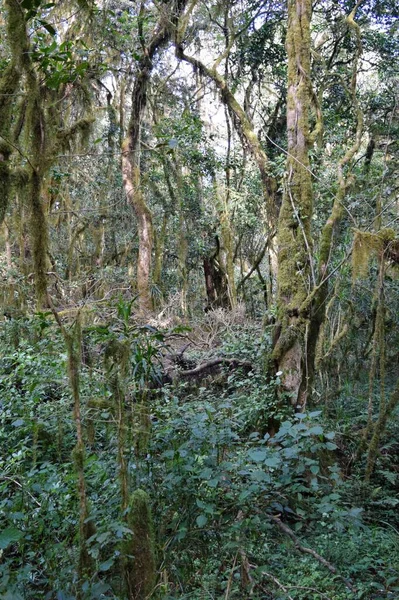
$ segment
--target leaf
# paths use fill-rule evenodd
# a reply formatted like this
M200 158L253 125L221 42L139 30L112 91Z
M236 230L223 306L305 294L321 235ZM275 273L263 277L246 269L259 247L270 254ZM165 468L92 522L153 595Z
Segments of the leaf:
M16 428L21 426L25 424L25 421L22 419L19 419L15 420L12 424L13 427L17 427Z
M280 460L278 456L273 456L269 458L268 458L264 461L266 466L273 468L279 466L280 462Z
M323 412L319 410L317 411L313 411L308 414L309 418L314 418L320 416L322 413Z
M219 479L218 478L214 478L207 481L207 485L212 488L216 488L217 487L219 483Z
M331 442L327 442L325 445L328 450L335 450L337 449L337 445Z
M47 22L42 20L38 20L39 23L47 30L50 35L54 36L56 35L56 31L52 25Z
M203 527L207 524L208 520L207 516L205 514L201 514L196 518L196 522L198 526L199 527Z
M264 461L267 455L267 454L266 450L262 449L253 449L255 450L250 450L248 453L249 457L255 462L260 462Z
M323 428L319 425L317 425L312 427L307 431L308 435L322 435L323 433Z
M23 533L14 527L10 527L3 530L0 534L0 549L5 549L12 543L19 541L23 537Z
M99 570L105 572L103 571L107 571L110 569L114 562L114 558L111 558L104 562L99 565Z

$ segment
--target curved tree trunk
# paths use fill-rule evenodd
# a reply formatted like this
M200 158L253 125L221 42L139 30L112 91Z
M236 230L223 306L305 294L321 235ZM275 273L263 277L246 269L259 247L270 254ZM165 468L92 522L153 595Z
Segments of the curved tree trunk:
M157 51L161 48L170 40L174 27L177 23L179 16L185 8L186 0L172 0L162 13L155 29L152 39L146 45L143 30L143 24L146 17L143 3L138 16L139 37L143 48L143 53L138 65L138 70L132 93L132 107L127 136L122 145L122 167L123 183L126 195L136 215L139 239L139 248L137 266L137 286L139 297L139 306L142 311L153 310L150 288L151 258L153 243L153 231L152 214L145 201L141 183L140 156L141 128L147 102L147 94L153 65L152 61Z
M223 102L227 107L232 119L232 121L237 132L244 144L249 150L259 170L263 194L267 211L267 218L270 234L275 228L277 217L276 199L277 189L277 182L269 174L269 165L267 156L249 118L231 90L225 78L218 72L216 67L209 68L202 61L195 57L185 54L183 47L181 43L176 43L176 54L179 59L190 64L200 73L213 81L219 91ZM270 245L275 237L270 235Z
M337 189L330 215L325 223L320 236L318 263L318 275L317 286L305 303L306 308L303 312L310 311L310 320L307 338L307 388L311 388L315 374L316 350L322 327L325 320L327 300L329 293L329 279L331 271L331 261L334 239L345 213L344 202L347 193L354 181L350 173L345 175L345 169L351 162L360 148L362 139L364 124L363 113L357 97L357 77L358 65L362 52L362 46L359 26L354 19L360 3L358 2L346 19L349 34L352 34L356 42L356 52L354 56L352 75L348 92L352 99L352 104L356 117L356 132L353 142L338 163L337 168Z

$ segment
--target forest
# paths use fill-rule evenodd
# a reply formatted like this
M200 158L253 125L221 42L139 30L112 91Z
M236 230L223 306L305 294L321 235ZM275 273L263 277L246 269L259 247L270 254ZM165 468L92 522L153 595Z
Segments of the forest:
M399 600L399 6L393 0L1 0L0 15L0 600Z

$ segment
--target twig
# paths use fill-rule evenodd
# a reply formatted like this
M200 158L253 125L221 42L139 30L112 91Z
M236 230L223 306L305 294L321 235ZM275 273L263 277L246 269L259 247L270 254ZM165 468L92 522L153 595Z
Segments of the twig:
M262 571L262 575L264 575L271 579L277 586L279 588L285 592L290 600L293 600L292 595L291 597L288 593L288 588L286 587L275 577L273 575L266 572ZM268 593L262 586L258 586L266 593Z
M24 489L22 484L16 480L10 477L6 476L2 476L1 479L9 481L15 484L16 486L25 491ZM41 507L41 505L39 501L27 490L26 491L26 492L30 497L36 504L39 507Z
M229 600L228 599L230 595L231 588L234 572L236 568L237 557L238 555L238 551L237 551L234 558L232 567L230 573L226 588L225 600Z
M289 526L285 524L281 521L279 517L272 515L268 515L271 521L275 523L294 543L295 546L300 552L308 554L312 556L332 573L338 577L346 586L351 592L356 593L356 588L345 578L338 573L336 567L319 554L314 550L310 548L303 546L298 538Z

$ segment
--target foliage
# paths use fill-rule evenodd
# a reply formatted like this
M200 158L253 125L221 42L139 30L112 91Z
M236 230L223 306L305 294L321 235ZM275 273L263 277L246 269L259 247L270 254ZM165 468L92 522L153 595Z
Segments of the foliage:
M313 2L310 24L294 31L285 4L253 0L132 2L6 0L0 8L0 281L0 599L93 600L101 598L218 599L374 600L399 598L399 443L397 387L399 352L398 213L397 8L393 0ZM141 310L142 291L135 275L145 227L126 199L130 192L146 207L147 241L148 295L156 310ZM125 166L134 147L132 189L121 167L121 147ZM287 375L299 383L300 407L286 385ZM308 187L304 197L291 185L293 171ZM289 0L290 17L302 14L301 0ZM282 278L281 257L290 262L290 274ZM304 33L302 58L298 56L298 40ZM303 97L291 97L302 86Z

